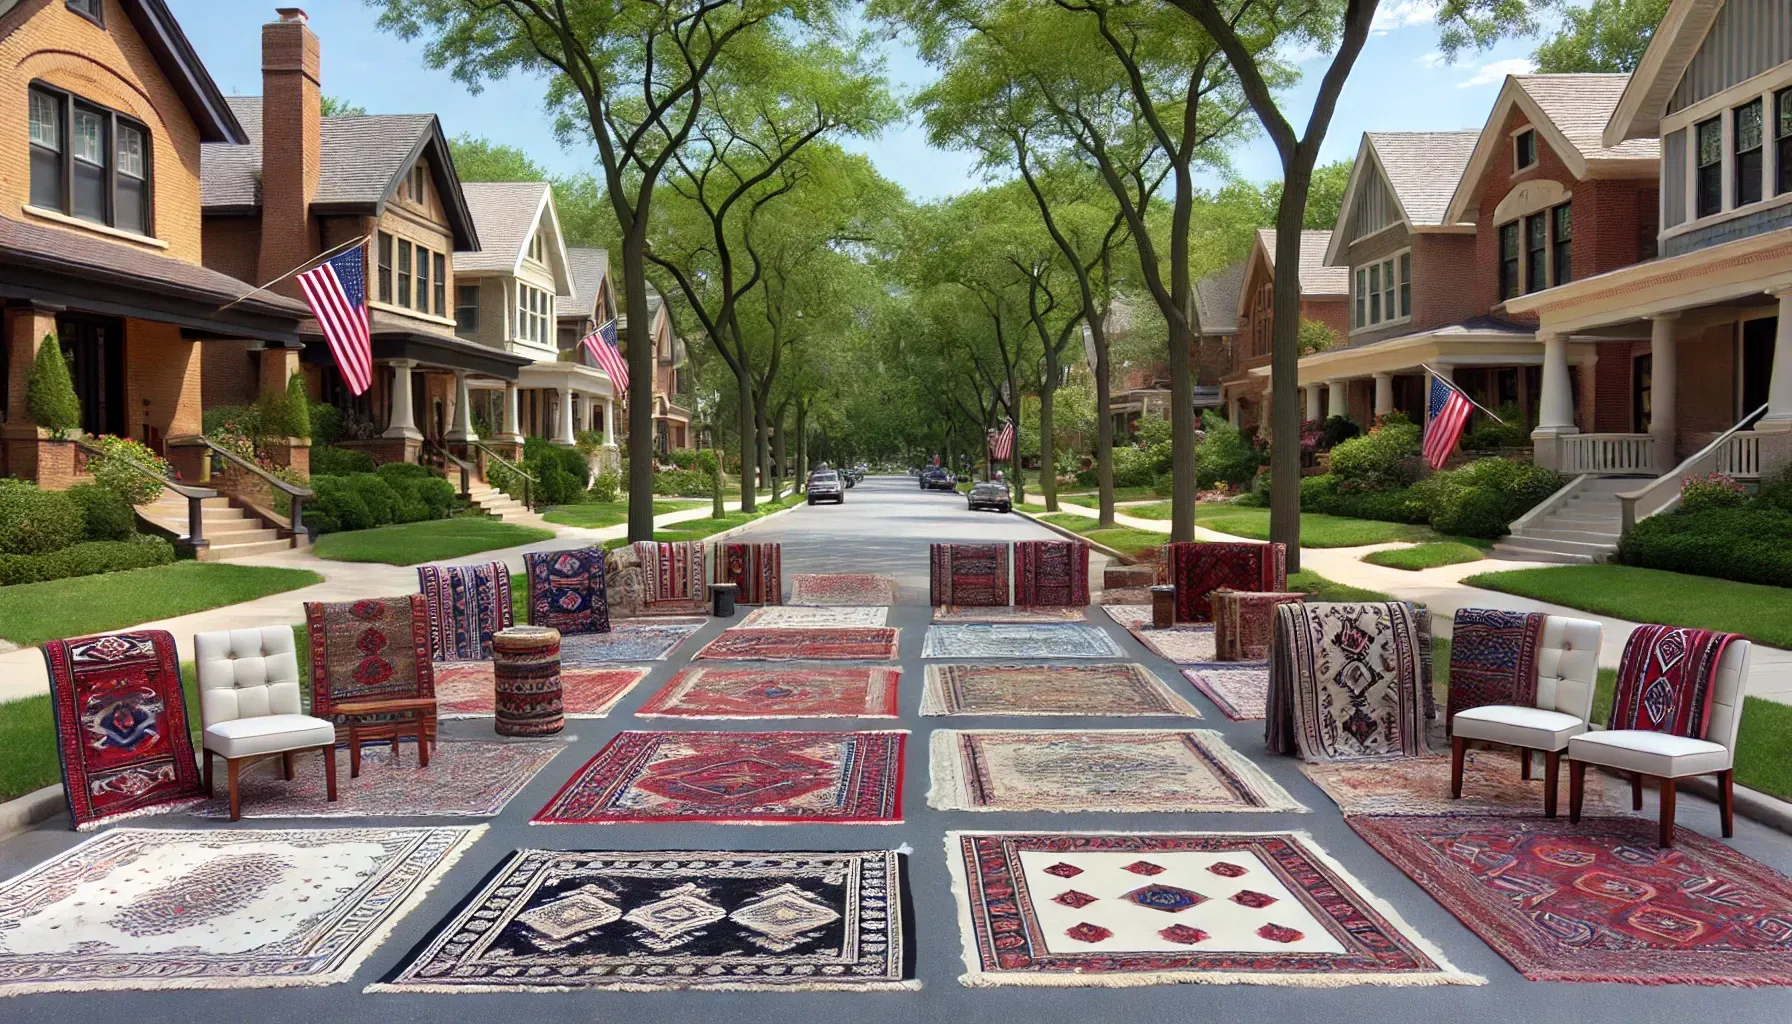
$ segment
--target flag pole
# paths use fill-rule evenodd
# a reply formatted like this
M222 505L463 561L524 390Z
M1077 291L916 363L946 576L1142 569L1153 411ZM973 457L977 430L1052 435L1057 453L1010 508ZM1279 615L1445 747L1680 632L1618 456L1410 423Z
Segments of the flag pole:
M316 264L351 248L365 243L372 236L365 234L348 242L342 243L319 255L307 260L285 273L249 291L220 307L219 311L229 308L307 269Z
M1483 412L1502 425L1506 425L1504 421L1495 413L1476 401L1450 379L1445 377L1427 364L1421 363L1421 368L1445 382L1448 387L1460 394L1472 405Z

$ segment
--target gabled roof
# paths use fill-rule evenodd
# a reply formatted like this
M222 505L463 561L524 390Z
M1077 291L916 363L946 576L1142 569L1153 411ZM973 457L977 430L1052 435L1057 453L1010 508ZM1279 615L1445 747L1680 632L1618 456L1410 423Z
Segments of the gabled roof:
M1353 240L1345 236L1359 193L1376 174L1392 196L1400 216L1409 231L1445 225L1450 200L1460 180L1481 133L1474 131L1444 132L1365 132L1347 183L1340 210L1340 218L1326 252L1328 265L1340 260L1343 248Z
M1628 140L1655 138L1660 134L1660 121L1681 78L1697 53L1700 44L1724 7L1724 0L1672 0L1634 72L1629 77L1620 99L1603 129L1602 142L1608 146L1616 146Z
M1302 297L1345 296L1349 293L1349 269L1326 266L1325 259L1333 231L1308 229L1301 232L1298 278ZM1257 229L1255 246L1247 263L1261 260L1272 275L1275 271L1275 254L1278 233L1273 229ZM1241 317L1248 297L1241 286L1236 307L1237 315Z
M1194 287L1196 308L1200 323L1201 336L1235 335L1238 329L1237 311L1248 262L1240 260L1196 282Z
M567 252L572 280L571 294L557 297L557 316L582 318L593 315L598 294L606 288L609 275L609 258L607 250L592 248L569 248Z
M1604 130L1631 76L1619 74L1508 75L1452 198L1446 215L1452 222L1472 220L1468 207L1504 138L1504 127L1512 109L1516 106L1577 180L1587 178L1596 170L1654 175L1659 164L1660 144L1658 139L1636 139L1610 147L1603 141Z
M454 254L455 273L472 272L518 273L526 256L530 239L539 227L551 230L553 243L548 262L559 293L569 293L573 287L566 248L561 238L554 212L551 187L547 182L526 181L522 182L464 182L461 188L481 242L479 251L461 251Z

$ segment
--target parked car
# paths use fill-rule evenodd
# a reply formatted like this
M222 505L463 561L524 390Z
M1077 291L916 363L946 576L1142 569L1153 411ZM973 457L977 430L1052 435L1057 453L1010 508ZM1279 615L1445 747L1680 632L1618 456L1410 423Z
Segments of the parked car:
M814 472L810 475L806 488L806 500L808 505L814 505L821 501L830 501L841 505L844 501L844 490L839 473L831 470Z
M920 478L919 485L921 490L939 490L952 491L956 490L956 478L951 472L937 467L932 467L923 471Z
M968 509L973 512L982 509L990 509L1007 514L1012 508L1012 498L1008 486L1005 481L989 480L976 483L967 495Z

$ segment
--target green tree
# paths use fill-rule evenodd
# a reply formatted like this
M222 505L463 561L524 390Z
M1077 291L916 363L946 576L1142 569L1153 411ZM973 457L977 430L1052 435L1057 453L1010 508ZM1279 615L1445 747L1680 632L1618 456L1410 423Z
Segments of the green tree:
M1325 351L1337 345L1340 339L1332 328L1320 321L1302 318L1299 331L1299 348L1302 355Z
M479 182L548 181L549 173L520 149L464 133L450 140L449 147L455 170L462 181Z
M1562 10L1563 22L1555 35L1544 41L1534 53L1538 71L1544 73L1629 73L1635 69L1667 10L1670 0L1593 0L1587 8L1567 7Z
M366 116L369 112L364 106L353 104L339 97L324 95L320 100L321 116L325 117L346 116Z
M26 412L36 424L49 431L52 437L61 439L81 426L82 410L56 336L48 333L38 348L27 387Z

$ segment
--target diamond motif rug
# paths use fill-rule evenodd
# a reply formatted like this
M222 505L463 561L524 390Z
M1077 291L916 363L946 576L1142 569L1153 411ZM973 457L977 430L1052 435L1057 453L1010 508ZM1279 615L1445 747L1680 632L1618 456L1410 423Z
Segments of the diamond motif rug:
M1332 798L1345 815L1541 815L1543 807L1543 783L1540 770L1531 781L1522 780L1520 761L1513 751L1472 749L1465 756L1463 795L1460 800L1451 799L1451 770L1448 756L1298 765L1304 774ZM1599 771L1586 773L1585 813L1596 816L1629 816L1631 812L1628 784ZM1567 801L1568 771L1564 764L1558 798Z
M570 718L603 718L637 684L648 675L648 669L620 668L562 667L560 675L564 716ZM490 718L495 716L495 687L492 661L439 663L435 667L438 719Z
M1674 848L1657 849L1657 823L1635 818L1585 818L1577 825L1535 817L1358 816L1346 819L1352 828L1531 980L1753 986L1792 984L1792 950L1786 923L1792 920L1792 880L1718 843L1686 829L1677 830Z
M925 716L972 715L1161 716L1199 718L1201 713L1142 665L1126 663L1083 666L949 664L927 666L920 713Z
M1269 681L1267 663L1217 663L1182 669L1182 674L1228 718L1235 721L1262 720L1265 716Z
M692 621L631 621L613 622L610 633L569 635L562 638L561 657L563 670L569 666L585 666L663 660L687 638L701 628L702 620Z
M0 884L0 996L53 991L203 989L330 985L345 982L486 827L255 830L113 829Z
M977 623L936 625L927 628L922 653L923 658L1095 659L1124 657L1123 649L1103 630L1093 625L1064 623Z
M933 622L1017 623L1086 622L1087 618L1082 607L1063 606L1005 607L989 607L947 605L934 608Z
M736 627L725 631L693 656L693 660L751 660L774 661L827 660L891 660L897 656L898 629L885 627L861 628L777 628L767 629Z
M424 565L418 567L420 589L427 606L432 661L491 659L491 635L514 624L509 568L502 561L470 565Z
M1213 617L1209 594L1221 588L1244 591L1286 591L1285 546L1279 543L1194 541L1166 543L1160 550L1159 583L1175 584L1175 622L1211 622Z
M852 574L793 574L790 605L809 606L890 606L898 603L899 589L895 579L887 575L850 573Z
M999 811L1213 812L1218 811L1307 811L1275 781L1235 750L1216 731L1104 730L938 730L932 734L930 806L944 810Z
M782 606L761 608L750 613L741 621L740 626L762 629L797 628L872 628L886 626L888 617L888 608L880 606L855 606L799 607Z
M727 668L691 666L684 668L636 713L638 717L674 717L712 719L828 718L833 717L895 717L899 714L898 697L899 669L875 667Z
M1152 629L1147 626L1131 628L1129 632L1153 653L1174 664L1183 665L1215 662L1217 658L1215 633L1212 626L1189 626L1185 625L1166 629Z
M1276 638L1272 647L1270 694L1266 711L1266 738L1269 750L1313 762L1424 755L1430 752L1427 739L1429 673L1422 671L1428 652L1421 643L1420 622L1412 606L1401 602L1325 603L1277 604Z
M334 704L368 700L434 697L428 606L423 594L398 597L372 598L348 602L305 602L310 664L311 715L330 718Z
M1169 983L1266 984L1298 986L1486 984L1484 979L1458 971L1389 906L1369 893L1304 833L991 833L954 831L946 835L946 851L959 911L967 986L1125 987Z
M1086 541L1051 540L1047 541L1017 541L1014 545L1014 591L1016 604L1026 606L1069 606L1078 608L1088 605L1090 600L1088 572L1090 547Z
M1009 545L1005 543L977 544L934 543L930 548L930 604L937 606L952 605L1007 606L1010 600L1009 561Z
M529 624L554 628L564 635L608 632L610 628L608 600L606 590L606 555L601 547L524 553Z
M903 855L895 853L596 852L524 849L516 851L469 901L442 923L410 961L367 992L657 991L678 989L860 991L914 989L912 938L907 918Z
M495 815L566 747L563 743L444 740L433 748L429 768L419 769L412 747L402 746L394 763L391 744L364 748L361 777L355 779L339 772L337 801L326 800L323 768L315 750L296 755L294 781L282 781L279 760L264 761L243 775L239 783L243 818L318 818L426 816L483 817ZM198 807L191 813L206 818L229 818L228 800L220 798Z
M901 786L905 732L624 732L620 733L570 779L560 792L531 820L535 824L658 822L892 824L901 822Z

